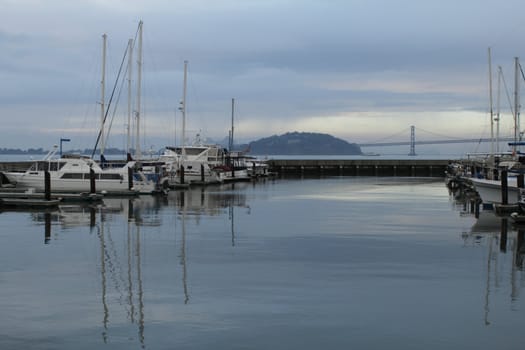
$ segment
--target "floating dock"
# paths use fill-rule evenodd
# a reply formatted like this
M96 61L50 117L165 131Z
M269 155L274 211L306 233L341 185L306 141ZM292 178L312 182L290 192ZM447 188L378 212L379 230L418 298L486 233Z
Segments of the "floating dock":
M43 199L13 198L0 198L0 209L7 208L13 208L22 209L20 208L31 209L46 208L57 207L61 201L60 199L56 199L48 200Z
M24 200L31 200L38 201L45 200L45 192L36 192L24 190L13 188L0 188L0 200L13 200L17 199ZM100 194L82 193L57 193L51 192L50 194L49 201L54 200L58 200L62 202L94 202L101 201L104 196Z
M280 175L300 175L333 176L383 176L406 177L444 177L449 160L430 160L416 159L398 160L376 159L356 159L348 160L326 159L271 159L267 161L271 172L276 172Z

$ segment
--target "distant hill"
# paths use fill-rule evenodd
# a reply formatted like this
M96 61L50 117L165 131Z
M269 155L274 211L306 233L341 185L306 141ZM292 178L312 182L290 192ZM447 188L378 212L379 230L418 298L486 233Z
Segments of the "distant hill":
M360 147L356 144L345 141L327 134L300 132L291 132L279 136L275 135L270 137L260 139L249 143L248 146L250 154L259 155L362 155Z

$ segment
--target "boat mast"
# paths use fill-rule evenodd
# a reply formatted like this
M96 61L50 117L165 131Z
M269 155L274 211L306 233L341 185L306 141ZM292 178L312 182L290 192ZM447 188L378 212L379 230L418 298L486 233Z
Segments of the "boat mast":
M126 151L129 155L131 146L131 132L132 112L133 114L132 105L132 76L133 56L132 52L133 46L133 39L129 39L128 44L128 110L127 133L127 144Z
M136 112L135 110L136 116L136 149L135 147L136 158L141 159L140 134L140 124L141 104L141 100L142 66L142 41L143 23L141 20L139 23L138 47L137 68L137 95Z
M230 148L230 152L234 151L233 150L234 142L234 98L232 98L231 105L231 129Z
M184 160L186 156L185 147L185 139L186 117L186 101L187 79L187 70L188 62L186 59L184 62L184 68L183 89L183 100L182 98L180 109L182 113L182 154Z
M488 54L489 76L489 99L490 117L491 139L491 143L490 150L491 154L494 154L494 121L493 104L492 83L492 77L491 56L491 49L489 46L488 50Z
M519 58L515 57L515 77L514 100L514 134L515 144L513 147L513 152L516 153L516 146L517 148L516 142L520 141L521 137L519 135L520 130L520 126L519 104Z
M100 153L101 157L103 156L105 148L105 138L104 134L105 124L105 90L106 58L107 36L108 35L104 34L102 36L103 40L102 57L102 67L101 72L102 70L101 85L101 99L100 103L101 107L101 134L100 138L101 142Z
M497 111L496 124L497 128L496 133L496 152L500 153L499 152L499 146L500 126L500 111L501 91L502 70L501 66L498 66L498 85L497 106Z

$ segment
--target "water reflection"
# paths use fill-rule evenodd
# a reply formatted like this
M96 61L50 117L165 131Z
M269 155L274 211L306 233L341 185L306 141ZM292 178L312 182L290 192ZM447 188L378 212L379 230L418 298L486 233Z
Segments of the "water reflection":
M172 192L166 197L145 196L137 197L105 197L101 203L94 205L77 205L73 204L61 205L55 210L44 212L29 212L30 219L44 225L44 245L53 244L53 239L64 239L53 235L67 231L75 232L84 227L98 238L98 269L100 283L101 337L103 343L108 344L112 343L112 327L121 324L123 315L129 324L136 327L136 337L142 348L146 347L147 338L146 323L146 290L144 286L144 263L142 258L144 251L142 244L146 238L142 236L142 229L172 225L164 220L171 219L175 220L173 227L173 243L179 245L177 257L180 268L180 283L184 306L189 304L191 299L188 268L187 223L188 219L197 224L204 217L212 217L223 216L228 218L230 224L231 246L235 247L235 207L247 208L246 213L250 215L250 208L242 185L232 184L227 186L202 188ZM125 218L125 233L121 232L122 226L116 223Z
M242 184L171 192L167 197L107 198L97 206L63 206L52 212L23 214L26 226L9 236L10 241L36 254L34 260L12 254L3 278L5 327L11 327L11 315L22 314L32 322L20 322L6 331L18 335L16 330L25 327L34 332L45 316L53 320L56 327L47 330L56 338L86 344L84 348L100 348L102 343L111 348L181 348L232 348L231 338L258 348L299 348L294 339L301 338L317 347L328 338L320 339L314 335L327 332L331 339L342 340L328 345L332 348L358 348L377 335L390 335L402 340L418 334L417 342L435 350L443 345L442 334L447 334L446 342L469 346L472 334L485 335L479 342L496 338L511 319L522 319L518 312L510 312L524 304L520 294L523 284L523 231L509 220L476 208L476 204L451 197L452 211L442 183L408 188L381 186L383 195L377 200L376 184L350 183L346 180L324 179L318 182L290 182L271 189L246 187ZM351 192L367 188L374 196L350 203L337 200L310 201L294 200L301 194L312 192ZM23 292L27 305L21 312L9 307L15 294ZM34 289L46 290L39 301L52 306L56 312L33 305ZM357 329L359 341L346 343L352 330ZM17 213L9 218L14 225L23 222ZM29 281L40 284L47 288L33 288ZM27 226L27 216L36 224ZM276 343L256 343L262 339ZM40 269L40 261L48 262Z
M469 232L463 232L462 237L466 246L477 246L485 249L486 259L485 263L486 269L486 275L484 295L484 324L487 326L491 325L490 317L491 305L491 296L502 288L506 278L509 277L510 300L511 305L518 301L520 289L524 282L523 278L525 251L524 237L525 226L512 223L510 217L497 215L491 207L484 205L474 196L468 194L451 191L450 194L455 207L463 217L472 216L475 220ZM510 253L511 257L510 273L504 269Z

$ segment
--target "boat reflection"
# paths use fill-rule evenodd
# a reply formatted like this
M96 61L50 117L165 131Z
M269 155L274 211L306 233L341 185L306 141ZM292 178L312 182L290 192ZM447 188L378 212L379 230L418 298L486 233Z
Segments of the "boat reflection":
M166 271L172 271L166 276L160 278L173 285L173 269L179 271L176 284L178 292L170 292L168 297L180 295L179 300L182 305L190 304L191 293L188 263L188 244L186 227L189 222L198 224L203 217L224 216L231 222L231 245L235 247L235 207L246 208L249 215L250 209L245 191L239 190L240 184L230 184L214 187L209 187L170 192L168 196L160 197L153 196L104 198L99 205L60 205L56 210L45 212L29 212L30 219L44 226L44 244L52 244L54 239L65 239L63 233L69 231L80 234L82 228L87 228L89 234L97 238L98 242L96 267L99 277L101 338L104 343L111 344L113 337L118 337L121 327L134 327L133 335L128 339L136 339L142 348L146 347L147 338L145 314L152 294L144 284L145 280L159 276L145 278L153 273L143 258L145 250L149 245L149 239L161 239L151 233L167 231L169 237L161 237L174 246L177 251L171 266L167 265Z
M453 205L462 217L471 217L476 219L468 232L463 232L462 237L466 246L482 248L485 252L486 276L484 295L484 323L487 327L491 324L490 316L491 306L491 296L505 288L509 289L511 306L517 302L521 288L524 284L525 252L524 236L525 232L525 226L513 224L508 216L499 216L490 208L483 208L478 200L468 196L451 193L453 197ZM505 269L509 268L510 261L510 274Z

